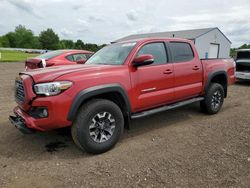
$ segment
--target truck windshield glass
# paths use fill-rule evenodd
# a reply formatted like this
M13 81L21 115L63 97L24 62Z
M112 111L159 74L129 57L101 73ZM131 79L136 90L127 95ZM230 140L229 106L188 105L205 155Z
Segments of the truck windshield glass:
M131 43L122 43L112 44L103 48L94 54L85 64L99 64L116 65L120 65L124 64L124 62L128 55L136 44L135 42Z

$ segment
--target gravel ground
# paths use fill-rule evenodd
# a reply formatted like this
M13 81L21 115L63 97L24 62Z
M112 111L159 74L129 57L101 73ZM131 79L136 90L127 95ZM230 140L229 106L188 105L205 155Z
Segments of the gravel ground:
M100 155L90 155L77 149L70 137L67 130L23 135L9 123L8 116L15 105L13 94L14 79L19 71L23 70L23 63L0 63L0 71L0 166L0 187L117 187L237 187L250 187L250 83L240 83L230 87L228 96L220 113L211 117L201 113L197 103L186 107L166 112L132 122L132 129L125 132L123 137L113 150Z

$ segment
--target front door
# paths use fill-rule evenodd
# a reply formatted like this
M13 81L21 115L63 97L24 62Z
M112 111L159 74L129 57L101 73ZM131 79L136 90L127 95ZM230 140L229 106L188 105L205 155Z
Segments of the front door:
M137 56L145 54L149 54L153 55L154 59L154 63L150 65L138 67L135 71L131 73L131 81L136 94L136 110L138 111L158 106L165 104L173 100L174 94L174 79L173 64L168 63L168 59L164 42L156 42L154 43L150 43L146 44L138 51Z

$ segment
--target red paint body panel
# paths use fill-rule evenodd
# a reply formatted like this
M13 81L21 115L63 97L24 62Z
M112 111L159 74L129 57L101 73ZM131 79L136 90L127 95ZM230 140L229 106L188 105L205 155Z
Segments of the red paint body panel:
M174 99L177 100L181 100L195 96L199 95L202 91L203 87L203 67L200 60L197 52L195 47L193 43L190 43L191 46L193 50L194 57L192 60L185 62L178 63L174 63L174 67L175 79L174 83L175 87L175 94Z
M151 108L154 106L160 105L171 101L174 99L174 75L173 73L168 75L164 74L164 71L168 69L173 71L173 65L171 64L166 64L164 65L160 65L140 67L136 70L132 72L131 71L130 77L131 75L131 82L134 94L135 94L135 102L134 109L140 111L144 109Z
M67 59L67 56L79 54L90 54L90 55L94 53L94 52L83 50L63 50L63 54L62 52L61 54L49 59L45 59L47 64L46 68L47 67L53 66L66 65L73 65L78 63L74 61L69 61L71 60ZM27 70L32 69L42 68L40 66L39 68L39 63L41 63L41 60L42 59L34 57L36 58L32 58L28 59L25 63L25 66Z
M18 104L19 107L15 108L14 112L20 115L25 121L28 127L38 130L43 131L69 126L73 123L68 121L67 117L73 102L78 93L88 88L95 86L99 86L109 84L119 84L124 90L128 97L131 108L131 113L134 113L183 100L197 96L202 96L204 92L209 75L217 71L226 71L229 85L235 83L235 69L234 60L228 59L200 60L196 51L194 45L191 41L182 39L165 39L158 38L156 39L142 39L138 40L123 65L85 65L57 66L41 69L32 70L21 73L21 77L24 81L26 100L23 104ZM193 49L194 54L194 58L187 62L178 63L170 62L165 64L148 66L142 66L136 68L132 66L132 62L140 48L146 44L154 42L170 42L168 41L186 42L190 44ZM70 81L74 83L70 88L57 96L43 97L36 96L33 90L33 85L39 83L51 82L54 81ZM48 118L36 119L29 116L27 112L32 107L40 107L38 106L47 107L49 114Z

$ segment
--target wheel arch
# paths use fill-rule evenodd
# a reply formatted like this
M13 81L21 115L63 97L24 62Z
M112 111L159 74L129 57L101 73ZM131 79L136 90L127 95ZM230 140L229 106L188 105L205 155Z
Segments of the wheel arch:
M227 95L228 79L226 71L222 70L214 72L213 72L209 74L205 88L205 93L207 92L211 83L218 83L222 85L223 87L225 96L224 96L226 99Z
M125 124L125 128L130 128L130 119L131 107L127 93L126 93L124 88L119 84L109 84L105 85L101 85L88 88L83 90L78 93L74 99L69 112L67 118L69 121L73 121L75 118L80 107L86 102L92 99L97 98L106 99L110 100L119 106L124 116Z

